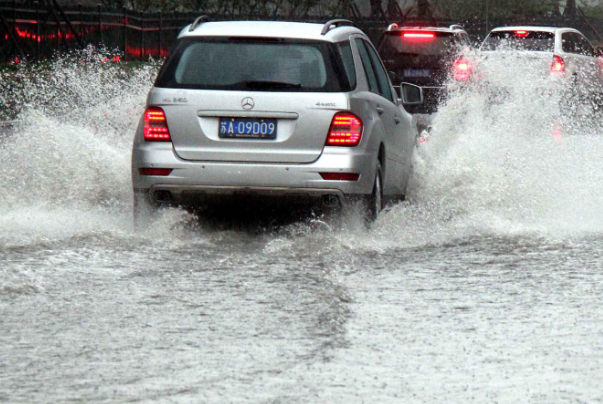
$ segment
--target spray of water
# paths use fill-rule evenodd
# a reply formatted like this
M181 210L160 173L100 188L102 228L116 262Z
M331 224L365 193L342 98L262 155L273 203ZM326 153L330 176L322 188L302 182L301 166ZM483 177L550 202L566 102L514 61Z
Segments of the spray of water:
M130 149L134 131L143 110L146 94L157 72L157 65L153 63L136 66L103 62L105 56L89 49L84 53L56 59L44 65L22 64L0 73L0 96L5 114L14 120L11 129L4 129L0 141L0 245L27 243L31 240L64 238L76 235L129 229L131 221Z
M398 206L384 219L378 232L383 235L396 234L398 239L394 243L435 243L478 235L509 236L535 233L547 237L564 237L571 234L597 233L603 231L603 216L600 209L603 203L603 175L599 162L603 157L603 143L600 117L590 108L590 114L580 115L575 111L588 110L591 101L580 102L569 98L566 83L550 76L548 66L550 62L511 53L472 57L479 67L476 80L470 83L451 84L452 91L449 99L437 115L429 141L418 147L410 203Z
M297 225L285 231L296 237L335 237L343 246L400 247L447 242L461 238L488 235L500 236L529 234L560 235L603 231L603 216L599 213L603 202L603 172L598 165L603 158L600 119L564 113L564 95L561 84L535 67L540 61L518 59L509 64L509 54L486 59L480 65L480 80L462 85L452 84L451 95L436 117L429 141L419 146L415 156L415 171L408 200L385 213L368 233L357 217L345 221L343 231L319 221L307 227ZM137 66L101 62L102 58L89 49L88 55L58 59L45 66L23 65L14 70L0 72L0 97L15 117L14 128L0 138L0 245L18 245L96 233L117 232L131 234L131 205L130 158L132 137L158 66L154 63ZM157 232L187 220L184 213L175 211L168 214L153 231Z

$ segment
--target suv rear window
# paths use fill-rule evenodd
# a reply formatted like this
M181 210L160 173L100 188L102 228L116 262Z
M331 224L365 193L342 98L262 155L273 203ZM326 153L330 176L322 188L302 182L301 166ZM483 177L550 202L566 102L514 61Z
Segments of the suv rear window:
M338 52L334 44L318 41L302 41L265 38L253 38L232 37L228 38L185 38L180 40L165 66L160 73L155 87L199 89L308 92L339 92L350 91L351 87Z
M407 54L430 55L434 56L450 54L454 54L458 46L457 40L452 33L425 31L395 31L386 33L380 45L380 53L386 57L402 54ZM412 36L418 34L420 37ZM411 35L406 37L405 34Z
M553 33L533 31L498 31L490 33L482 45L481 50L491 51L492 50L522 50L531 51L554 52L555 35Z

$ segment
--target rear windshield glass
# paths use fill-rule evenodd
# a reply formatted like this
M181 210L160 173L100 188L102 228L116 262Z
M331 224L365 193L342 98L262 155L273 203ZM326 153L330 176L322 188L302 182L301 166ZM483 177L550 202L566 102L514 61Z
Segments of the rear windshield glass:
M522 50L531 51L554 52L555 37L553 33L546 32L522 31L499 31L490 33L481 47L482 50Z
M350 84L343 69L339 54L333 44L316 41L298 41L274 39L231 37L233 38L186 38L180 41L162 70L156 83L156 87L202 89L268 91L338 92L350 90Z
M459 45L452 34L446 33L427 31L394 31L396 32L387 33L380 45L380 53L385 57L404 54L431 55L429 56L455 54Z

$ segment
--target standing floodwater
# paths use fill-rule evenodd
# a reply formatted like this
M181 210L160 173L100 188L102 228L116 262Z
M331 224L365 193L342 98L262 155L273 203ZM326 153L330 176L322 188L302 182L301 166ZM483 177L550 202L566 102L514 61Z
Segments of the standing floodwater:
M514 82L495 103L485 92L458 89L437 117L429 140L418 148L410 199L384 213L369 232L353 212L337 224L311 216L276 225L264 216L246 218L240 223L199 220L180 210L165 211L148 229L137 233L132 226L130 170L131 141L157 68L128 69L121 65L62 60L48 70L12 72L11 86L3 75L1 97L23 104L11 133L0 137L0 402L116 402L299 403L602 402L600 376L603 369L603 183L603 132L596 122L572 128L559 118L559 101L543 95L532 77L507 71L491 75L491 86Z

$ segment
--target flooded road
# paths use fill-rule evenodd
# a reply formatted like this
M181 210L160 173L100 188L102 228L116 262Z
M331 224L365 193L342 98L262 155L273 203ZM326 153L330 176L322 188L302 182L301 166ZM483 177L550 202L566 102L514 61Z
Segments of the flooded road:
M237 222L198 219L178 210L167 211L143 232L132 227L129 160L133 130L142 111L153 68L124 74L116 66L82 72L68 65L56 67L56 84L27 94L30 109L21 115L13 132L0 146L0 403L78 402L255 403L430 403L471 402L528 403L603 402L600 376L603 370L603 179L603 131L596 125L562 136L553 136L553 103L522 91L486 111L480 94L463 94L452 98L439 114L430 140L418 148L410 199L384 213L369 231L353 211L341 223L311 216L276 224L261 216ZM63 105L64 94L82 94L77 103Z

